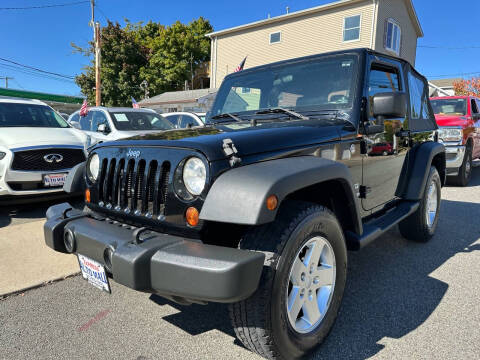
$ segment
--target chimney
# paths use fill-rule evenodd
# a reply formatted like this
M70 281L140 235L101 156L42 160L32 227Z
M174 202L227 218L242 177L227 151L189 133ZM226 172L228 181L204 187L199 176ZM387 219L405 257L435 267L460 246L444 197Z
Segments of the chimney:
M286 8L286 12L288 15L289 11L289 6L287 6Z

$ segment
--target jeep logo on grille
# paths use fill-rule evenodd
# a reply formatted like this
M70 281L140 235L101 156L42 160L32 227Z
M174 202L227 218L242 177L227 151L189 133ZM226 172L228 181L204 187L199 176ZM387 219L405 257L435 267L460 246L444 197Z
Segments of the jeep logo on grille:
M126 155L127 157L131 157L138 158L140 156L141 152L137 150L137 151L130 149L129 150Z
M46 162L51 163L59 163L63 161L63 156L59 154L48 154L43 157Z

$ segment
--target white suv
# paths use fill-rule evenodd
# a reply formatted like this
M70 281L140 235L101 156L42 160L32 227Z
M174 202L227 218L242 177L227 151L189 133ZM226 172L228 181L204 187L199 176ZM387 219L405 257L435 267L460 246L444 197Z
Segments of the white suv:
M86 116L80 116L79 111L75 112L69 117L68 121L72 126L85 132L89 137L90 146L99 141L112 141L148 133L174 129L174 126L161 115L150 109L128 108L102 107L90 107Z
M86 135L70 126L62 117L46 104L37 100L24 100L4 98L0 98L0 202L12 196L29 195L38 195L62 192L64 183L69 170L86 159Z

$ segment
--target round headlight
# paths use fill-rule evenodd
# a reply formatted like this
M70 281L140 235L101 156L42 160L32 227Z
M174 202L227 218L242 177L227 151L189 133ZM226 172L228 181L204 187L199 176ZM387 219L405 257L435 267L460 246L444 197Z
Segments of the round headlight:
M87 168L87 169L88 176L92 182L96 181L98 177L100 169L100 162L99 157L97 154L93 154L90 158Z
M195 157L191 157L185 164L183 170L183 179L186 189L193 195L200 195L205 187L206 179L206 168L204 162L200 159Z

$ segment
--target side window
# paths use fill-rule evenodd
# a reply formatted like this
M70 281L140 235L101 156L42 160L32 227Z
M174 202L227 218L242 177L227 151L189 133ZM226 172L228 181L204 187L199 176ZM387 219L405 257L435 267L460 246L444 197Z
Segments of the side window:
M179 116L177 115L168 115L170 116L165 116L165 117L174 127L178 127Z
M391 92L396 92L401 90L401 86L398 71L394 68L389 68L373 64L370 73L368 85L369 107L369 113L370 117L373 117L373 108L372 104L373 100L373 96L378 93Z
M420 119L431 118L430 111L428 105L428 93L424 81L411 72L408 72L408 80L410 96L410 115L411 119Z
M71 119L70 121L73 123L78 123L80 118L79 114L77 113L78 114L74 114Z
M186 128L189 126L193 127L198 125L194 118L191 118L193 117L187 115L183 115L181 118L180 123L180 128Z
M86 116L82 117L81 116L79 121L80 123L81 130L87 131L91 131L92 119L93 113L96 111L89 111Z
M478 114L478 110L477 103L475 100L476 99L471 99L471 107L472 115L474 114Z
M101 124L105 124L107 129L109 129L108 121L106 115L101 111L95 111L93 115L92 126L92 131L98 131L98 126Z

